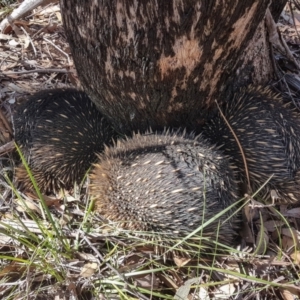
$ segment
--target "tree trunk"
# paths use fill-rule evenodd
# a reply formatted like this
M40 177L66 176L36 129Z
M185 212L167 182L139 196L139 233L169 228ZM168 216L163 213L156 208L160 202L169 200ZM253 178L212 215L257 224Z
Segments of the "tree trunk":
M256 0L242 1L238 0L216 1L194 0L172 0L168 1L146 0L105 0L101 1L61 0L62 13L66 32L80 80L85 90L103 113L110 117L118 129L123 132L138 129L142 131L150 126L155 129L165 126L195 128L203 122L209 108L214 107L214 100L222 101L228 99L238 87L252 83L264 83L272 77L272 66L270 62L268 45L263 18L271 0Z
M270 10L272 14L275 21L276 23L279 19L280 15L284 8L287 2L286 0L273 0L270 6Z

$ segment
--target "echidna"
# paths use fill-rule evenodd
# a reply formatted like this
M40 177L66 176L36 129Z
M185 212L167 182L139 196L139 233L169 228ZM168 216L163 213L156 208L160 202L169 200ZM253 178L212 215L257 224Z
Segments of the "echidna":
M158 233L159 237L165 235L171 238L184 236L190 233L225 209L237 201L237 187L234 177L234 168L228 161L225 156L212 146L207 144L201 137L195 137L191 134L164 132L160 134L153 133L143 134L136 134L124 141L118 141L114 147L107 148L99 157L99 161L91 172L90 178L91 180L90 193L95 202L95 208L106 219L114 222L123 229ZM207 237L209 241L216 240L224 244L233 244L236 239L241 220L239 213L235 213L236 206L225 213L206 227L197 236Z
M114 135L114 131L109 121L103 117L85 93L71 88L69 89L61 89L45 90L37 93L32 96L22 105L18 108L14 117L15 135L15 140L26 159L39 188L43 192L48 192L57 191L60 187L68 188L72 187L75 182L80 182L88 169L96 158L96 152L101 152L104 148L104 144L109 144ZM17 181L26 188L32 188L32 184L28 174L23 165L16 169L16 175Z
M255 192L266 182L270 179L266 186L261 191L259 195L263 200L270 199L271 190L274 190L277 197L280 202L294 202L300 199L300 180L299 176L300 160L300 117L298 113L291 108L290 104L285 104L280 96L273 93L270 89L262 87L251 87L236 94L234 98L221 109L225 117L235 133L244 152L249 172L251 191ZM248 185L244 164L241 152L233 135L219 112L216 117L211 119L204 127L203 134L212 142L220 146L221 150L226 154L232 158L232 163L238 167L239 171L239 179L244 185Z

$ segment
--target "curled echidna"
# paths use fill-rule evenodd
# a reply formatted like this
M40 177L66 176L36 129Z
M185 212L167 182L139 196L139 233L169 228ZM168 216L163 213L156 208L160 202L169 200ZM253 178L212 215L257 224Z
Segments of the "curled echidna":
M80 182L88 169L96 158L96 152L101 152L104 148L104 144L108 144L111 140L114 134L113 128L108 120L103 117L85 93L74 89L53 89L39 92L30 97L27 102L19 107L14 117L15 133L15 141L19 146L32 172L40 190L43 192L57 191L60 187L68 188L72 187L75 182ZM23 165L16 169L16 179L26 188L32 188L32 184L28 174Z
M233 167L229 163L222 153L206 143L202 138L184 134L165 132L161 134L137 134L124 141L119 141L115 146L106 149L92 171L90 192L95 201L95 206L104 218L116 222L121 228L138 231L152 231L167 235L172 238L189 234L223 210L233 204L237 199ZM240 223L240 215L232 208L206 227L197 235L226 244L232 244L237 236Z
M275 191L281 202L294 202L300 199L300 180L299 176L300 160L300 121L299 114L290 108L290 104L284 104L280 96L276 95L268 89L261 87L251 87L235 95L234 99L226 104L222 109L224 115L236 135L241 146L244 152L247 165L249 171L250 185L252 192L257 191L267 180L271 179L258 195L264 199L270 197L271 190ZM216 117L212 119L204 126L203 133L212 142L220 145L225 154L231 157L233 162L239 169L239 179L244 185L248 184L246 175L245 166L238 144L229 128L226 124L223 118L219 112Z

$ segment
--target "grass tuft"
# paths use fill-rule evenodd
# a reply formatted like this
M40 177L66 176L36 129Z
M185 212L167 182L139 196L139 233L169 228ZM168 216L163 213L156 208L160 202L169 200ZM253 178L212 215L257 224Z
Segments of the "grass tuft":
M223 245L217 241L207 244L201 234L204 228L216 220L233 207L228 208L201 225L197 230L185 237L174 241L174 237L160 237L150 232L134 232L123 230L115 223L106 221L93 211L93 204L88 195L88 178L70 194L66 192L53 198L41 194L36 187L36 196L19 191L7 174L2 174L8 184L3 184L2 197L7 204L2 212L0 223L0 299L52 299L59 297L82 299L186 299L208 299L212 297L216 299L284 299L286 294L296 295L300 294L298 270L299 266L297 221L295 207L291 208L261 204L251 195L237 203L235 214L243 202L250 213L245 225L248 229L237 249ZM27 165L28 175L30 170Z

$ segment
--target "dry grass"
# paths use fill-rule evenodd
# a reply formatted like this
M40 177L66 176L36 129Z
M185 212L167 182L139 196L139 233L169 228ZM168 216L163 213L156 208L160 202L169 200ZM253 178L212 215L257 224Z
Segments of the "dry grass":
M172 257L164 255L166 251L156 253L157 242L151 245L151 236L145 239L131 232L122 231L113 224L108 224L93 212L91 202L88 196L88 179L79 187L75 187L72 192L49 197L42 195L32 195L16 189L13 184L13 173L16 156L10 153L0 158L0 213L0 299L6 299L216 299L295 299L300 296L299 279L300 254L298 250L300 207L266 206L248 196L245 208L245 215L248 221L241 233L241 241L237 249L228 249L228 253L219 256L213 248L208 255L202 255L200 249L194 248L192 259L182 255ZM8 32L2 37L0 45L1 70L3 77L0 84L1 89L2 111L10 123L15 100L41 89L59 87L78 83L70 53L63 31L58 5L52 5L43 10L38 9L31 15L17 24L18 32ZM0 119L0 131L1 145L12 139L4 123Z
M168 249L157 252L158 244L151 233L139 235L135 233L121 230L117 225L104 222L99 215L94 214L88 194L86 178L80 191L71 195L66 194L62 197L51 198L43 196L39 199L20 194L16 189L11 195L11 206L2 217L0 224L0 259L1 263L0 280L0 294L3 299L55 299L68 299L72 297L76 299L209 299L210 295L218 299L234 299L239 296L245 299L278 299L288 293L298 295L298 253L293 246L298 241L298 231L292 228L290 218L286 218L272 206L260 207L255 208L260 216L256 221L252 220L251 224L255 230L256 240L253 244L253 248L228 249L228 254L220 255L213 248L204 255L201 247L193 246L193 252L189 252L192 258L182 255L168 255ZM271 215L273 220L263 221ZM191 247L190 240L184 247ZM289 215L292 209L284 214ZM6 190L10 186L9 181Z

